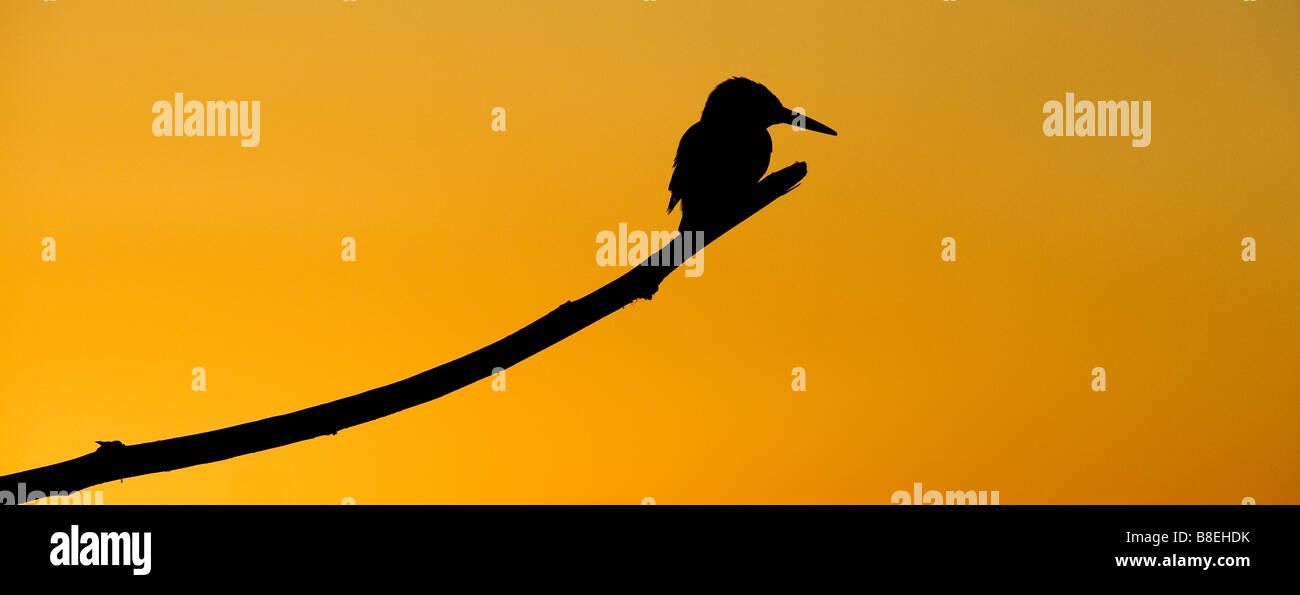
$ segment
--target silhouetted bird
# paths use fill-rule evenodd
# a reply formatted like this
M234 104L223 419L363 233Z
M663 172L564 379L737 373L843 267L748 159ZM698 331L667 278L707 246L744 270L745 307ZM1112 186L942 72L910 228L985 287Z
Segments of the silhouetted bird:
M677 202L682 204L681 230L707 230L727 209L728 203L762 178L769 165L772 143L766 128L776 124L800 124L800 118L763 85L748 79L736 77L722 82L708 96L700 121L690 127L680 141L669 186L671 195L668 210L670 214ZM803 128L835 136L835 130L802 115Z

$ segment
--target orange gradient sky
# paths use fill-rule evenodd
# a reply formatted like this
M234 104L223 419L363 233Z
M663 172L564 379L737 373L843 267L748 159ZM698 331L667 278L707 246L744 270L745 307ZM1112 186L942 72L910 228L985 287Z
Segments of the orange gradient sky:
M665 209L673 151L712 87L730 75L747 75L841 133L834 138L773 127L773 170L800 159L810 164L805 183L711 246L702 277L670 276L654 300L629 307L509 370L504 393L484 381L420 407L331 436L214 464L102 485L105 503L549 503L887 503L895 489L999 490L1001 503L1300 503L1300 204L1299 200L1300 4L1280 1L1026 2L977 1L801 2L642 0L541 2L25 1L0 4L0 425L0 474L52 463L93 451L93 440L151 441L280 414L398 380L484 346L623 272L594 264L599 230L675 228ZM243 149L235 138L154 138L150 105L178 91L195 100L261 100L261 146ZM1152 101L1152 145L1133 149L1126 138L1045 138L1042 105L1069 92L1083 99ZM958 239L958 262L940 262L940 238ZM1241 237L1257 238L1258 262L1241 262ZM357 238L358 262L340 260L342 237ZM1090 391L1092 367L1107 368L1107 392ZM41 262L41 238L57 239L57 263ZM192 367L207 369L207 392L191 391ZM507 132L491 131L493 107L507 108ZM793 367L807 369L807 392L791 391Z

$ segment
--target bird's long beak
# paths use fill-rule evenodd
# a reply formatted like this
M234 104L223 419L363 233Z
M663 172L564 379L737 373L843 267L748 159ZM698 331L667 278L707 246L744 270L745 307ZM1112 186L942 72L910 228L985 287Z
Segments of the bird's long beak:
M812 118L802 114L797 114L792 110L786 108L784 117L781 122L788 122L795 128L800 128L834 136L837 136L837 132L828 126L819 122Z

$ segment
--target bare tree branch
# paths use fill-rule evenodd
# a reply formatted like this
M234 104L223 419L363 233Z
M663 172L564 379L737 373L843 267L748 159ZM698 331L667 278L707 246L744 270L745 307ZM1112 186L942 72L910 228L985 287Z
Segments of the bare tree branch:
M282 415L197 434L132 445L104 441L96 451L77 458L0 477L0 493L7 492L23 502L40 499L32 495L70 493L110 481L204 464L266 450L329 434L429 402L491 375L494 368L507 368L543 350L638 299L651 299L662 280L682 263L671 258L684 236L680 236L657 253L659 266L635 266L630 271L577 301L568 302L513 334L472 353L406 379L354 395ZM806 164L799 162L763 178L749 197L740 197L729 221L718 221L705 231L705 246L794 188L807 174Z

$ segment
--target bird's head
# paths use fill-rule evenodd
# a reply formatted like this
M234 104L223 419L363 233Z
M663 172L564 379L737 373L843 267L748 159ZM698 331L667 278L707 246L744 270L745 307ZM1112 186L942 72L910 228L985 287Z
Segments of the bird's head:
M706 102L701 119L705 121L724 123L737 126L766 128L776 124L786 124L801 125L806 129L831 135L838 135L833 129L803 114L797 114L789 108L784 106L780 100L762 84L740 77L734 77L719 84L710 94Z

